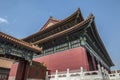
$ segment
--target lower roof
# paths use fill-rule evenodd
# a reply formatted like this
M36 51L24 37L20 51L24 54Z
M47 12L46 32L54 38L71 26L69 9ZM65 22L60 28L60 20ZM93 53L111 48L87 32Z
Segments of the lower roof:
M2 39L13 44L17 44L19 46L23 47L27 49L29 49L37 53L40 53L42 49L36 46L31 44L19 39L13 37L2 32L0 32L0 37L1 41Z

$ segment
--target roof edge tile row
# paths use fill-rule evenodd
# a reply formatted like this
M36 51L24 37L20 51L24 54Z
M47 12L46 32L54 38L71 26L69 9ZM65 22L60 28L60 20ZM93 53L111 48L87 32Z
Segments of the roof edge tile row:
M0 38L7 40L20 46L22 46L26 48L31 49L36 52L41 52L42 48L40 48L32 44L28 43L24 41L13 37L9 35L2 32L0 32Z

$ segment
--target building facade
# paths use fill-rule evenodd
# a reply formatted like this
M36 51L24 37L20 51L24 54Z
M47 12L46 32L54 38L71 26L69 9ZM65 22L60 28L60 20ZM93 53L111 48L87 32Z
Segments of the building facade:
M82 66L85 71L93 71L98 70L97 64L98 66L98 64L105 69L110 72L110 67L114 65L109 55L106 50L104 45L100 37L96 28L96 24L95 23L93 14L91 14L86 18L88 19L84 19L80 10L79 8L77 11L76 11L68 17L62 20L57 20L52 17L50 17L48 21L46 23L38 32L31 35L23 39L24 41L38 46L38 47L42 47L42 53L39 55L38 56L34 55L34 59L33 60L44 64L47 68L48 69L50 74L55 73L56 69L57 70L60 72L66 71L66 69L75 70L77 70L81 68Z

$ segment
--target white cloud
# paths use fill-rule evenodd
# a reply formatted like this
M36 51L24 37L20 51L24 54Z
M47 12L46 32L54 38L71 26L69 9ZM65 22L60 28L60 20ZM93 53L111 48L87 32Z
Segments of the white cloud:
M0 24L4 23L8 23L8 21L6 19L2 18L0 18Z

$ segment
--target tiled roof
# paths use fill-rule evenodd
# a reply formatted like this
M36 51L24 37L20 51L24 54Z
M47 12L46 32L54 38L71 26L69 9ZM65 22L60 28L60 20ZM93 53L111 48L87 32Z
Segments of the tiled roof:
M33 37L37 36L41 34L50 30L62 24L64 24L67 23L70 19L72 19L73 17L77 16L79 13L81 16L80 17L82 18L82 21L84 21L84 19L81 13L80 8L78 8L78 10L69 16L70 16L62 20L57 20L53 18L51 16L50 19L47 22L49 22L51 20L55 22L56 21L56 23L50 26L48 28L45 28L47 23L41 28L41 30L25 38L23 38L24 41L28 40L29 39ZM44 28L45 28L45 29Z
M34 44L43 43L41 42L47 41L51 39L55 38L59 36L61 36L70 32L84 25L89 22L93 19L94 19L94 16L91 14L86 20L82 21L74 26L70 28L57 33L45 38L39 40L33 43Z
M32 44L28 43L24 41L13 37L2 32L0 32L0 38L2 38L2 39L10 41L12 43L14 43L20 46L22 46L28 49L30 49L36 52L41 52L42 48L40 48Z

